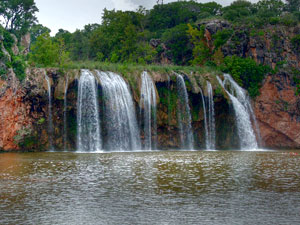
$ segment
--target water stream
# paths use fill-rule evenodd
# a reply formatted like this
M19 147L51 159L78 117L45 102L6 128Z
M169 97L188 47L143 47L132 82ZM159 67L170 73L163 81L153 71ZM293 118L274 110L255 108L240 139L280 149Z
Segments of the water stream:
M208 128L207 116L206 105L202 89L200 87L200 91L202 102L203 108L204 120L205 136L205 143L206 149L209 149L209 143Z
M192 150L194 147L194 141L192 128L191 121L190 107L189 106L188 95L183 77L179 74L176 74L177 78L177 87L178 101L178 111L177 109L178 117L178 122L180 134L181 146L182 149L187 149Z
M239 139L240 141L240 145L241 149L257 149L258 145L254 131L252 127L251 116L255 118L255 114L251 115L252 111L250 110L251 104L247 95L244 89L243 89L234 81L230 75L224 73L224 82L218 76L217 78L219 82L229 96L232 102L235 113Z
M50 151L54 150L53 147L53 126L52 109L52 103L51 86L51 82L45 71L45 78L47 82L48 92L48 132L50 149L49 149Z
M64 149L66 152L67 148L67 136L68 138L67 129L67 97L68 85L68 81L69 79L67 75L65 82L64 97L64 135L63 133L64 137Z
M100 132L100 127L99 112L98 108L96 82L94 75L88 70L82 70L81 75L79 81L78 89L77 112L77 150L82 151L100 151L102 143Z
M106 72L96 71L99 78L103 92L103 99L104 103L103 112L103 124L105 132L104 136L106 137L105 149L113 151L132 150L141 150L140 134L139 129L137 122L135 110L131 93L127 84L121 76L112 72Z
M157 106L156 97L157 99L155 86L151 78L145 70L142 74L141 94L140 103L142 116L143 120L144 136L144 149L147 150L156 149L157 147L157 134L156 113L157 109L156 108Z
M208 103L208 140L208 144L207 149L212 150L213 150L216 148L215 143L216 141L215 120L214 103L212 86L210 82L208 81L207 80L207 85Z
M171 115L172 117L171 112L171 103L170 105L171 101L171 82L169 74L167 77L167 82L168 96L168 100L167 98L168 104L168 110L167 108L168 116L168 136L170 140L171 138Z

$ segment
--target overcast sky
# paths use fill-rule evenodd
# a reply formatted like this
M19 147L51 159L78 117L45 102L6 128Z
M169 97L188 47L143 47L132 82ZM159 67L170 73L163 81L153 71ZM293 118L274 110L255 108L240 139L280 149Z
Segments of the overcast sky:
M61 28L73 32L77 29L83 29L84 25L92 23L101 23L101 18L104 7L110 10L114 9L121 10L133 10L137 9L140 4L148 9L154 6L157 0L35 0L36 4L39 9L37 16L40 23L47 27L51 29L51 35L55 35L55 33ZM228 5L234 0L214 0L218 3L224 5ZM211 0L197 0L202 3L213 1ZM164 3L172 2L177 0L164 0ZM258 0L251 0L252 2L256 2Z

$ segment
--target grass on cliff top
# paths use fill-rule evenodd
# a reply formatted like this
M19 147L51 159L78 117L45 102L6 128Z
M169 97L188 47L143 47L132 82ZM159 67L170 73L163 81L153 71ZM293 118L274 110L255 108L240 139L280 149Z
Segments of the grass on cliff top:
M95 70L108 71L125 74L135 72L137 72L148 71L166 73L177 72L187 73L186 74L193 72L202 74L203 73L214 73L218 71L216 68L209 67L189 66L166 65L151 64L151 65L132 64L110 63L106 62L84 61L79 61L77 62L72 62L65 68L68 69L86 69Z

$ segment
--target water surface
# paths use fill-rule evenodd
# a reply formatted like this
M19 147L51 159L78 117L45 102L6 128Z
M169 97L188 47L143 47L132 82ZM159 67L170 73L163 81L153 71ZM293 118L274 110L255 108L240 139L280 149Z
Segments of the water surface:
M46 153L0 154L0 224L299 224L300 218L300 151L282 152L277 151L266 152L218 151L211 152L203 151L185 152L172 152L103 153Z

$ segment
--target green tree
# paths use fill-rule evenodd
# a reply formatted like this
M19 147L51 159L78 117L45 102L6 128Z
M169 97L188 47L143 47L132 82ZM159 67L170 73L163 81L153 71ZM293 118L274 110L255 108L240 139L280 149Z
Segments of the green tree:
M35 15L35 14L38 10L38 9L35 4L34 0L1 0L0 3L0 16L2 16L4 21L4 25L5 29L9 30L19 36L27 32L31 25L35 24L34 23L37 19Z
M272 70L269 67L258 64L252 59L250 58L241 58L236 56L232 56L232 57L227 56L224 60L224 64L222 67L223 72L230 73L233 78L243 87L247 89L251 97L255 97L255 96L259 95L259 89L261 86L262 81L264 78L265 74L266 74Z
M291 42L293 46L296 50L300 50L300 34L296 35L291 39Z
M29 55L29 59L31 64L33 63L33 64L41 66L54 66L57 61L58 51L57 45L53 43L49 33L44 33L38 37L36 41L31 47L31 51Z
M57 43L56 47L59 49L57 50L58 54L57 61L56 61L58 66L61 68L66 66L69 62L70 60L69 56L69 52L66 49L66 47L65 42L63 38L59 38L57 39Z
M300 1L298 0L286 0L287 4L287 7L290 12L299 12L300 10Z
M64 42L62 38L58 39L55 43L51 38L49 33L43 33L43 34L39 36L34 44L32 45L30 54L29 55L29 63L38 66L48 67L51 66L56 66L63 67L68 61L68 54L65 50L65 47Z
M233 35L233 30L231 29L225 29L217 31L217 33L213 35L214 41L214 45L216 49L217 49L225 44L229 38Z
M256 5L257 12L257 16L260 18L265 18L263 19L274 17L279 17L282 13L284 10L285 5L284 4L281 0L260 0ZM269 22L268 20L267 22Z
M157 32L162 33L164 29L171 28L183 23L193 22L197 20L197 17L201 10L200 9L201 4L193 1L185 2L187 1L180 1L174 2L168 4L160 5L155 5L153 9L150 12L148 16L147 28L152 32Z
M137 50L141 42L144 42L146 34L143 27L143 14L139 12L133 12L127 11L125 12L105 9L102 19L102 25L93 31L89 38L90 54L93 59L101 52L103 55L103 59L113 59L113 61L135 61L137 57Z
M194 65L202 65L207 61L209 60L211 55L210 50L207 45L206 41L204 37L204 28L202 25L199 31L197 28L193 28L189 23L188 25L188 31L187 31L190 37L190 40L193 46L193 60L190 62Z
M166 45L170 50L169 50L173 60L175 64L183 65L188 63L191 60L192 56L192 47L190 43L188 33L187 35L188 27L186 24L181 24L173 28L166 30L163 34L161 39Z
M31 44L33 44L36 40L38 37L44 33L50 33L51 31L50 29L46 27L41 24L34 24L30 29L29 31L31 36Z
M68 47L68 51L70 51L70 57L74 60L85 60L89 58L91 54L90 50L89 39L89 38L85 30L81 31L82 30L76 30L72 35L70 41L70 43L67 42L66 44ZM94 56L96 56L95 53Z
M252 3L248 1L244 0L236 0L238 1L234 1L230 6L225 7L222 9L223 15L224 18L230 21L237 21L242 22L242 18L250 16L254 14L256 10Z

